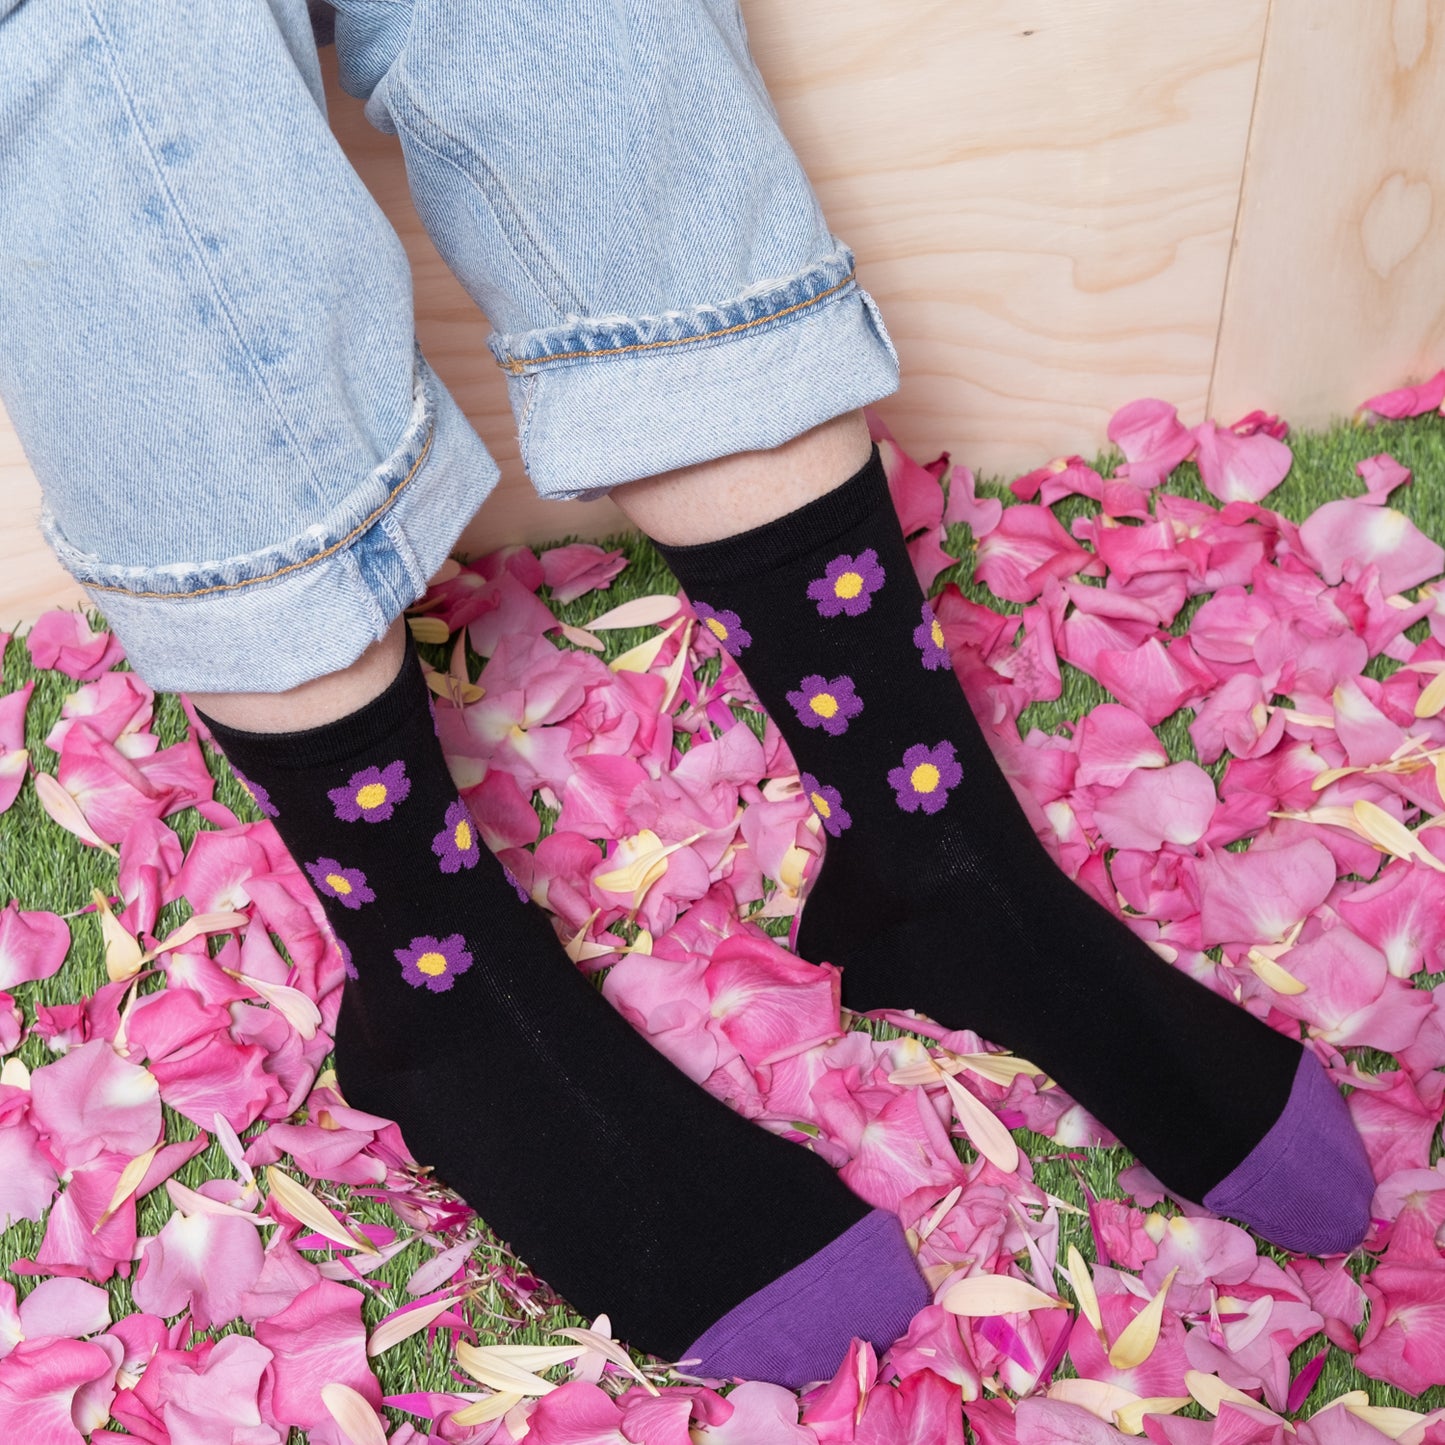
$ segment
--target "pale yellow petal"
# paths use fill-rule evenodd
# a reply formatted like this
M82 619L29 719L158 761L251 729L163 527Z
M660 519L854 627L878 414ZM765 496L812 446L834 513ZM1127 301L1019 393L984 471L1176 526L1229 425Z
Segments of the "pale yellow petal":
M467 1427L483 1424L502 1417L522 1401L523 1397L520 1393L499 1392L464 1407L451 1416L454 1423Z
M623 603L591 620L588 625L592 631L623 629L662 624L675 617L681 608L681 600L674 594L654 594Z
M1147 1397L1120 1408L1114 1412L1114 1422L1120 1430L1129 1435L1139 1435L1145 1432L1144 1417L1150 1415L1165 1415L1172 1414L1190 1404L1190 1398L1186 1397Z
M1019 1152L1010 1132L990 1109L960 1085L953 1076L945 1074L942 1079L953 1102L955 1114L968 1137L981 1155L1003 1172L1013 1172L1018 1168Z
M130 1160L122 1171L108 1204L93 1226L92 1234L96 1234L110 1219L127 1199L132 1195L142 1182L156 1155L159 1143Z
M351 1231L305 1187L273 1165L268 1165L264 1171L269 1192L295 1220L336 1243L370 1254L377 1254L376 1247L364 1236Z
M608 666L614 671L647 672L654 664L664 644L678 629L681 623L680 619L671 624L665 631L639 644L618 656Z
M1251 969L1266 986L1283 995L1297 995L1307 990L1307 985L1289 972L1258 948L1249 950L1248 959Z
M1031 1311L1035 1309L1067 1308L1063 1301L1044 1293L1031 1284L1011 1276L983 1275L962 1280L951 1286L941 1302L945 1309L960 1316L979 1317Z
M1177 1272L1177 1267L1171 1270L1147 1304L1127 1325L1108 1352L1110 1366L1123 1370L1132 1369L1143 1363L1151 1354L1157 1343L1160 1331L1165 1298Z
M562 624L560 629L563 637L575 646L594 651L602 651L605 646L603 640L595 636L592 632L567 624Z
M391 1315L379 1322L368 1339L366 1352L369 1357L376 1357L403 1340L424 1330L457 1302L456 1297L447 1296L410 1310Z
M450 629L441 618L427 616L411 616L406 620L412 636L418 643L433 644L445 644L450 636Z
M1436 717L1445 707L1445 670L1435 676L1422 691L1416 701L1414 712L1416 717L1422 719Z
M454 1354L457 1361L473 1378L495 1390L525 1396L538 1396L549 1393L557 1388L556 1384L546 1380L509 1360L497 1352L499 1347L477 1347L461 1341L454 1346Z
M1081 1312L1094 1330L1103 1344L1107 1343L1103 1329L1101 1311L1089 1268L1075 1245L1069 1244L1065 1273L1072 1287Z
M386 1445L386 1430L376 1411L355 1389L341 1382L331 1382L321 1387L320 1395L324 1405L352 1445Z

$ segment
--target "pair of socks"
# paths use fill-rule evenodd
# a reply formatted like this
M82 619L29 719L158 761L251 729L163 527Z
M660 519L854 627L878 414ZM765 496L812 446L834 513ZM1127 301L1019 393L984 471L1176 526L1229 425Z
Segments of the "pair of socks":
M335 1041L338 1082L349 1104L397 1121L414 1156L460 1194L528 1264L585 1316L607 1313L621 1338L707 1378L756 1378L796 1387L830 1377L856 1334L884 1349L930 1298L895 1215L867 1207L821 1158L746 1121L679 1072L622 1018L568 960L547 917L520 892L481 840L445 764L424 677L409 639L401 671L385 691L358 711L323 727L285 734L250 734L205 719L236 771L310 880L335 932L347 970Z
M581 1312L609 1313L623 1338L707 1377L754 1377L796 1387L831 1375L856 1335L886 1348L930 1298L895 1217L858 1201L816 1155L756 1128L696 1087L635 1033L569 963L547 919L517 889L481 841L445 765L424 680L410 642L400 673L381 695L347 718L299 733L253 734L206 722L318 893L348 964L336 1040L338 1080L352 1105L398 1120L410 1148ZM876 449L856 475L823 498L755 531L699 547L662 547L703 621L742 668L789 743L829 842L824 868L805 905L796 946L804 959L841 965L850 1008L909 1007L1013 1049L1044 1069L1111 1129L1171 1188L1298 1252L1345 1252L1364 1237L1373 1183L1363 1147L1339 1095L1311 1054L1158 959L1130 930L1061 874L1038 842L965 702L937 624L916 582Z
M740 666L791 748L827 838L824 866L804 905L795 945L802 958L843 968L843 1001L852 1009L913 1008L953 1028L967 1027L1039 1065L1120 1138L1173 1193L1243 1221L1275 1244L1302 1253L1347 1252L1367 1233L1373 1181L1365 1151L1340 1095L1313 1054L1158 958L1127 926L1067 878L1046 854L987 745L953 672L942 631L917 583L876 446L861 471L824 497L766 526L705 546L660 548L702 619Z

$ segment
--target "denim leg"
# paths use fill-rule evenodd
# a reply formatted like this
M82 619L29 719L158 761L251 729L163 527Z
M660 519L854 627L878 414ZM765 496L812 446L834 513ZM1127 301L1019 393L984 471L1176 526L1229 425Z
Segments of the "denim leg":
M489 346L506 375L525 464L540 494L565 499L737 451L769 447L897 389L897 358L875 305L855 281L852 252L830 233L751 57L735 0L338 0L337 44L345 86L366 98L372 123L400 134L415 203L442 255L493 324Z
M43 533L119 634L136 669L156 688L279 691L347 665L420 593L496 480L496 465L415 347L409 269L401 244L330 135L305 0L195 0L180 9L150 0L0 0L0 391L44 491Z

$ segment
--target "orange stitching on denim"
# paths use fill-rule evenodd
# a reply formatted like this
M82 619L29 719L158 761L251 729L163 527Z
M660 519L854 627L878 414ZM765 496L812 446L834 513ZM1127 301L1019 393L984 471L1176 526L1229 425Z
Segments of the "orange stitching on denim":
M434 425L423 447L406 475L392 490L380 505L360 523L335 543L310 557L286 565L268 574L186 592L140 592L114 585L85 582L80 584L88 590L120 593L129 597L181 600L265 582L323 559L345 546L360 533L368 528L392 503L414 476L428 455L435 434Z
M513 374L523 374L527 367L551 361L581 357L603 356L701 341L734 333L775 319L816 303L845 286L854 279L855 271L851 271L833 286L809 298L767 315L717 331L701 335L666 339L596 350L587 349L562 353L556 353L534 358L505 360L498 363L502 369Z

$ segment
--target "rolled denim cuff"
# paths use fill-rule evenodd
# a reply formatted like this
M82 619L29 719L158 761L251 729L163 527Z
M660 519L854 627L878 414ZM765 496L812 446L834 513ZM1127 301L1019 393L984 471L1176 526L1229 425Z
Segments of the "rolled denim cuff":
M295 536L262 550L217 560L143 567L113 565L68 543L48 507L41 513L40 528L59 559L125 643L131 666L156 690L281 692L349 665L420 595L498 479L498 468L448 392L418 353L410 422L391 455L359 484L346 503Z
M889 396L898 387L898 358L874 300L856 282L852 252L840 243L836 250L790 278L765 280L730 300L644 317L613 316L576 319L565 325L489 338L489 346L507 377L524 462L536 491L545 498L568 500L604 493L613 486L734 453L774 447L831 418Z

